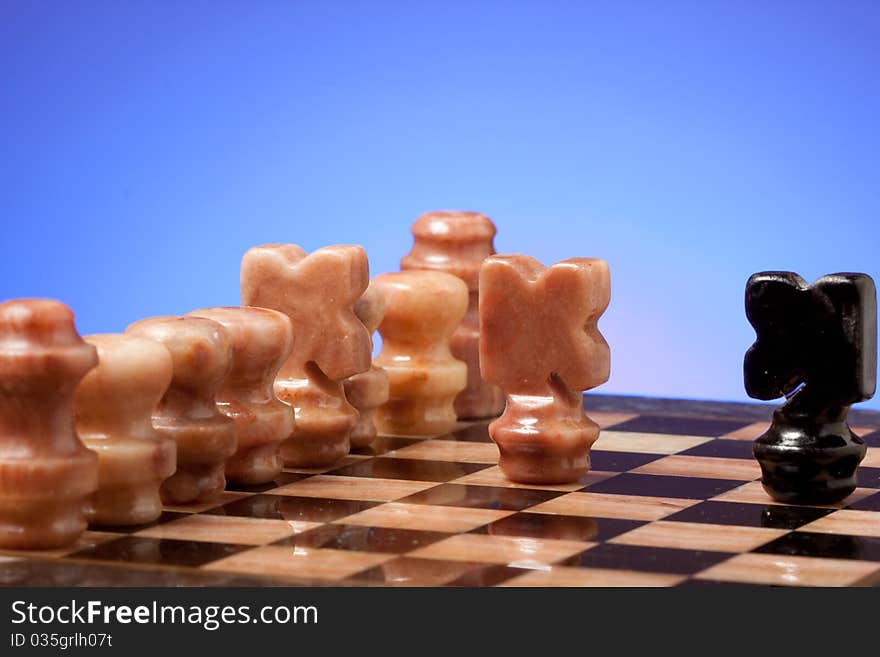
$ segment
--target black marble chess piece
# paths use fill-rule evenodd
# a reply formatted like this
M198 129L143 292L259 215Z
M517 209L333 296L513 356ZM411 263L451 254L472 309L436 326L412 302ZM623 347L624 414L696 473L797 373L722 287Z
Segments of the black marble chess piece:
M763 487L774 499L784 502L822 504L840 501L856 488L856 470L866 453L866 445L848 426L847 417L851 404L871 399L876 389L877 347L876 289L873 280L863 273L828 274L811 285L792 272L764 272L753 275L747 283L745 299L746 314L758 337L744 358L745 389L751 398L768 400L786 396L787 402L774 411L771 428L755 441L754 454L761 467Z

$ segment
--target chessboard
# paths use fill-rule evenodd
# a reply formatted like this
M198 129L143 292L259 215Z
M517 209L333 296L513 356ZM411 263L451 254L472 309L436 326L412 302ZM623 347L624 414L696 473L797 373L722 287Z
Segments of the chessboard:
M851 425L869 446L855 493L839 504L824 506L785 505L772 501L761 487L759 466L752 456L752 441L766 429L771 410L766 406L587 395L587 413L604 428L592 451L592 468L580 481L565 485L519 485L507 481L497 467L498 452L483 423L463 424L450 434L431 438L380 437L372 448L354 452L342 462L321 470L285 470L273 483L255 488L231 487L211 503L167 508L155 524L123 529L90 528L77 544L59 551L0 553L0 584L19 586L244 586L288 585L493 586L523 587L747 585L840 586L880 585L880 413L852 411Z

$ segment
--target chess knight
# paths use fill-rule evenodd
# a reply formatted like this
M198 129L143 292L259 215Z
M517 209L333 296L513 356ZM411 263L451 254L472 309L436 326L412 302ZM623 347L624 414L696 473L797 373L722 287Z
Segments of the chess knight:
M764 272L753 275L746 286L746 314L758 337L743 361L745 386L750 397L767 400L785 396L788 401L774 412L771 428L754 443L754 454L761 466L763 487L774 499L784 502L826 504L846 498L856 488L856 469L867 453L865 444L846 424L850 405L870 399L875 392L877 357L876 289L873 280L865 274L836 274L823 277L811 285L792 272Z
M501 387L507 398L503 415L489 426L490 435L500 449L500 468L510 480L525 483L562 483L575 481L590 468L589 449L599 436L599 427L584 414L582 391L596 387L608 380L610 373L610 349L597 327L597 321L610 303L610 275L607 263L600 259L572 258L546 268L536 260L526 255L495 255L486 259L480 272L480 364L483 378Z

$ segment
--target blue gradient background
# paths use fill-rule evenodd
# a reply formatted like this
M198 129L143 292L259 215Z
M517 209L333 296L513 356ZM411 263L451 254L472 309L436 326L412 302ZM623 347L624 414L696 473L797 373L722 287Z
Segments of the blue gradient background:
M309 250L332 243L363 243L374 273L395 269L412 242L407 227L425 209L464 208L484 211L497 222L499 252L527 252L546 263L577 255L604 257L612 266L613 302L600 326L613 348L613 375L603 392L743 400L741 359L753 336L741 307L745 280L757 269L793 269L810 279L836 270L865 271L880 279L880 231L878 42L880 3L779 1L505 2L30 2L3 0L0 11L0 213L3 222L0 297L51 296L72 305L82 333L118 331L137 318L238 301L239 258L249 246L272 241L296 242Z

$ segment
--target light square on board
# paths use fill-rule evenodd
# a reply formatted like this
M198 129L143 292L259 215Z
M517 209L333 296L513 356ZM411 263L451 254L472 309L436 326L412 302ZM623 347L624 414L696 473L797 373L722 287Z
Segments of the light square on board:
M456 479L449 483L479 485L497 487L531 489L529 488L562 492L572 492L616 475L616 472L608 472L597 470L591 470L580 477L578 481L565 484L523 484L510 481L503 473L498 466L493 466Z
M633 472L641 474L670 475L685 477L750 481L761 477L760 465L755 461L737 458L723 458L703 456L671 455L648 463L633 470Z
M710 437L699 436L657 434L619 431L615 430L603 430L592 448L602 451L610 451L668 455L683 451L712 440Z
M391 502L368 509L344 519L344 523L378 527L405 528L454 533L467 532L510 515L512 511L491 509L438 506L423 504L410 504L398 502Z
M880 564L860 561L768 554L747 553L734 556L697 574L697 578L701 579L781 586L813 586L828 587L856 585L880 569Z
M877 512L844 509L835 511L801 527L801 531L875 537L880 539L880 516Z
M354 578L357 582L374 583L396 586L494 586L523 572L519 569L498 565L475 562L442 560L401 556L367 570L356 574Z
M494 465L498 463L499 453L497 446L493 443L466 442L436 439L434 440L426 440L389 452L386 456L397 458L442 461L477 463Z
M319 475L273 490L274 495L340 499L361 501L386 502L395 500L421 491L436 486L437 482L423 481L411 481L399 479L387 479L330 475Z
M474 561L499 564L520 568L540 568L545 567L577 554L592 544L578 541L500 536L494 536L479 534L459 534L412 552L409 556L436 559L458 561Z
M395 558L395 554L361 552L342 550L303 548L293 548L288 546L270 545L251 549L211 563L204 568L211 570L259 575L271 574L280 577L305 578L315 578L335 580L346 578Z
M763 504L787 504L775 500L764 490L760 481L753 481L716 495L712 499L716 501L724 501ZM853 504L877 492L875 489L857 488L854 492L844 500L836 503L825 505L813 505L820 508L842 508Z
M192 514L181 519L140 530L136 535L158 538L226 543L246 545L264 545L315 527L318 523L294 520L291 521L205 514Z
M670 574L595 568L576 568L560 566L554 566L549 570L530 570L499 585L505 587L668 587L677 585L684 580L687 576Z
M658 521L642 526L613 538L609 542L627 545L638 545L650 547L685 549L733 553L750 551L783 535L787 530L779 529L698 523Z
M541 513L604 518L615 518L654 521L697 503L698 500L630 495L600 494L587 491L569 493L530 508L529 511Z

